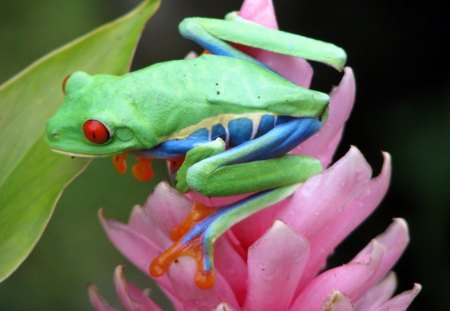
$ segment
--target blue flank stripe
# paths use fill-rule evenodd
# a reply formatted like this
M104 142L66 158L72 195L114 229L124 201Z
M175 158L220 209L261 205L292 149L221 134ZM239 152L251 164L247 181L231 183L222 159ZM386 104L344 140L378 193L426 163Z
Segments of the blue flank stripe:
M263 115L260 120L260 122L255 137L256 138L263 135L274 128L275 124L275 116L271 115Z
M217 124L212 127L211 140L212 141L220 137L223 141L227 141L227 134L225 129L223 125L219 124Z
M209 140L209 132L206 128L202 128L193 132L190 136L185 139L174 139L166 141L162 143L151 149L143 150L136 153L141 156L149 156L155 158L169 158L184 155L190 150L194 148L196 145L208 142Z
M228 123L229 146L233 147L237 151L241 148L246 148L247 144L263 144L262 148L258 152L239 159L239 161L233 164L265 159L284 155L320 129L322 123L316 118L296 118L288 116L283 116L275 117L271 115L263 115L260 121L258 129L254 138L252 140L253 126L253 121L249 118L244 117L233 120ZM227 140L227 132L224 126L220 124L216 124L212 127L211 136L207 128L201 128L195 131L185 139L174 139L166 141L151 149L143 150L136 152L136 155L157 158L169 158L184 155L197 145L206 143L219 137L225 141ZM261 140L265 142L258 142Z
M228 126L229 134L229 146L236 146L242 144L242 143L250 140L252 135L253 129L253 123L251 119L247 118L239 118L229 122Z
M227 163L228 165L266 159L272 158L284 155L319 130L321 126L321 122L315 118L294 118L286 122L275 126L274 128L264 135L249 141L243 143L223 153L215 155L214 157L230 157L234 152L239 153L242 148L247 149L249 145L258 146L258 152L252 153L242 157L235 161Z

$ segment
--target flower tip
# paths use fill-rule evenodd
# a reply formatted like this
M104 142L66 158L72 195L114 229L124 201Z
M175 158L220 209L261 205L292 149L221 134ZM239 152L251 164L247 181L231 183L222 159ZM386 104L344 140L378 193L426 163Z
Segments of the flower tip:
M277 29L278 27L275 14L275 11L272 0L245 0L242 5L239 14L243 18L249 20L270 28Z
M398 245L407 245L409 241L409 230L407 222L402 218L394 218L392 222L385 232L375 238L379 241L384 244L391 245L395 244Z
M337 311L352 310L353 310L352 302L351 302L350 298L341 292L337 290L334 290L327 298L323 304L321 308L321 310Z
M114 271L114 276L113 276L115 280L125 281L124 272L124 268L126 268L122 265L117 265Z
M87 287L88 291L88 294L91 305L93 306L96 311L116 311L116 309L112 308L101 295L97 287L92 283L88 283Z
M107 231L107 227L108 229L110 226L110 219L109 221L106 217L105 209L104 208L100 208L98 211L98 217L100 221L100 222L105 230Z
M354 145L350 145L350 147L348 153L350 155L354 155L352 154L357 155L363 157L362 153L359 149L359 148Z
M167 181L160 181L155 187L154 193L155 192L160 192L158 191L169 192L174 192L174 189L171 187Z
M388 174L390 175L390 173L392 165L392 158L390 154L390 153L383 151L382 152L383 161L383 165L380 176L381 175Z
M233 310L227 303L223 302L219 304L213 311L233 311Z
M356 167L362 168L368 171L370 177L370 175L372 171L371 167L360 150L355 146L351 145L349 150L341 160L345 158L347 159L351 159L352 162L349 163L351 163Z
M400 218L394 218L392 223L391 226L395 226L401 229L401 231L406 232L408 235L409 233L409 227L405 219L398 217Z
M90 282L87 284L87 288L89 295L89 296L94 295L99 293L98 289L94 283Z
M97 214L101 222L104 223L102 222L107 220L106 219L104 208L101 208L99 209Z

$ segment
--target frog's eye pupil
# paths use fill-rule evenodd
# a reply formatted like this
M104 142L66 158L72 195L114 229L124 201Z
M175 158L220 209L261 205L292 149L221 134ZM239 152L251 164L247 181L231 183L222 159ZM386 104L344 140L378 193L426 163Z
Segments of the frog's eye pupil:
M101 144L105 143L110 139L110 135L109 131L105 125L99 121L95 120L89 120L84 123L83 128L84 135L86 139L93 143L97 144Z
M62 90L65 95L66 93L66 86L67 82L71 75L70 73L69 75L65 77L62 83Z

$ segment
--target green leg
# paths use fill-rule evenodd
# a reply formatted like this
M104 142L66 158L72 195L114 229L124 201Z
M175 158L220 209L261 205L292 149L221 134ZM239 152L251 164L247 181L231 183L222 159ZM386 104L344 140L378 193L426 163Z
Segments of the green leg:
M175 186L178 190L182 192L186 192L189 190L189 186L186 180L186 177L188 169L195 164L207 158L211 157L224 151L225 149L225 142L219 138L214 141L208 142L210 143L201 144L192 149L186 153L186 157L183 164L177 172L175 182Z
M317 159L307 156L301 155L288 155L278 158L231 165L226 164L231 160L227 158L228 152L222 154L200 162L190 168L187 175L187 182L189 187L204 195L211 196L228 196L265 190L300 183L312 176L322 171L322 167L320 163Z
M180 33L185 37L196 42L207 50L214 54L238 58L252 62L264 66L259 62L231 46L226 42L231 42L262 49L278 53L320 62L330 65L339 70L344 67L346 60L346 54L344 50L332 44L309 38L285 32L267 28L251 22L245 22L235 16L231 15L225 20L202 18L187 18L182 21L179 26Z
M207 157L187 168L185 178L188 186L204 195L213 196L228 196L245 193L260 191L300 183L323 170L319 160L305 155L284 155L290 150L318 130L319 122L313 119L303 118L293 120L279 125L264 135L223 152Z

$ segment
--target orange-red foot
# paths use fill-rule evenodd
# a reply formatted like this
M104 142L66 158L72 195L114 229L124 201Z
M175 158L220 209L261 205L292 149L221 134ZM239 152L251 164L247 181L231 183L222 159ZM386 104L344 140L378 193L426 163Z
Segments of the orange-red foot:
M148 181L152 179L154 175L154 173L151 166L152 160L151 158L137 157L137 163L133 165L132 169L132 173L135 178L140 181Z
M184 235L196 224L203 219L215 212L218 208L209 207L202 204L198 202L194 202L193 207L189 213L184 220L183 223L171 231L170 236L172 240L176 241L180 239Z
M125 174L125 173L127 169L127 164L126 160L127 154L125 153L122 154L113 156L112 159L114 165L119 174L121 175Z
M154 277L158 277L166 273L171 263L175 261L178 257L185 256L190 256L197 262L197 271L195 275L195 282L198 287L205 289L211 288L214 284L215 278L213 270L205 271L204 266L204 258L205 254L204 247L202 243L202 234L183 244L179 241L174 244L151 262L149 269L150 274Z

